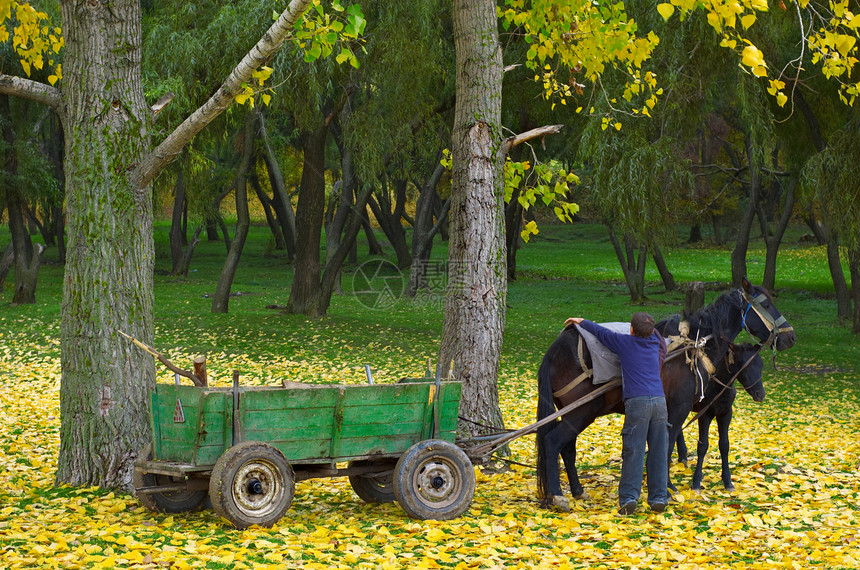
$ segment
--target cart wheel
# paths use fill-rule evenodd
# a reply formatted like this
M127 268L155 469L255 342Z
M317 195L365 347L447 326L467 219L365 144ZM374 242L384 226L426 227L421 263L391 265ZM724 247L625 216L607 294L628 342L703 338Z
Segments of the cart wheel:
M294 496L295 484L292 468L279 450L265 443L249 441L240 443L228 449L217 461L210 478L209 495L215 511L228 520L238 529L244 529L252 525L270 527L281 518L290 506Z
M158 512L171 513L179 513L193 511L199 508L207 494L205 490L196 490L192 491L179 491L160 493L142 493L137 495L138 499L147 509ZM183 478L151 473L145 473L136 467L133 472L133 483L135 490L147 487L175 484L184 482ZM139 453L138 458L145 460L152 460L152 444L147 444Z
M357 460L349 463L349 467L370 465L379 467L380 471L366 474L349 476L349 481L356 494L367 503L390 503L396 500L393 488L393 475L396 462L383 460L372 461Z
M425 440L414 445L398 460L394 473L394 491L397 501L410 517L417 519L447 520L455 518L464 512L471 503L475 488L475 478L473 466L464 452L454 444L443 440Z

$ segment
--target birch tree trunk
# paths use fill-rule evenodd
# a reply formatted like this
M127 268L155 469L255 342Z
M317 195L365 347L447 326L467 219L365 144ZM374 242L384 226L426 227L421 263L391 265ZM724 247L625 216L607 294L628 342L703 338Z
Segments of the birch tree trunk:
M489 425L501 426L503 422L498 403L497 375L505 321L506 283L506 258L504 238L502 157L500 153L502 137L500 124L503 68L497 28L496 3L492 0L453 0L454 37L456 53L456 102L452 141L453 154L452 191L450 211L449 276L439 360L444 369L453 360L456 377L464 382L460 411L461 416ZM475 435L483 430L461 421L459 428L460 433Z
M63 100L68 241L61 324L62 381L60 393L61 425L57 483L129 488L134 458L150 437L146 402L155 380L153 359L120 336L119 330L151 344L153 333L153 254L151 195L149 186L137 187L129 182L129 174L148 151L148 112L142 88L140 12L138 2L126 0L108 3L77 0L61 2L66 47L63 62Z

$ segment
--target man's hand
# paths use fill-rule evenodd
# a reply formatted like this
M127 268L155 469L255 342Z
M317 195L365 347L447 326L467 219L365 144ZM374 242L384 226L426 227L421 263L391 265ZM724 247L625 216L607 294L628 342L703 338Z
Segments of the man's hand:
M579 317L573 317L567 319L564 324L564 328L566 328L572 324L577 325L579 325L583 320L583 318Z

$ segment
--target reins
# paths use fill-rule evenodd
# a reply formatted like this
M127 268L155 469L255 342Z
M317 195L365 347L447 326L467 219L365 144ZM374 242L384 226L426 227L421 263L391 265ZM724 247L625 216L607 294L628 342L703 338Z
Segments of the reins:
M733 383L740 374L753 360L757 356L764 345L758 345L758 349L746 361L725 385L712 375L712 379L716 381L723 386L723 389L701 409L697 413L694 417L687 422L682 429L682 431L695 421L699 419L709 408Z

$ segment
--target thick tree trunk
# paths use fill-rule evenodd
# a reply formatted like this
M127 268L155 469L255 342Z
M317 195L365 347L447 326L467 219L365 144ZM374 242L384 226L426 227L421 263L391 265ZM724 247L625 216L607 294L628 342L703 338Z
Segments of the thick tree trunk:
M294 279L290 292L287 311L291 313L314 315L317 309L321 274L320 259L320 250L321 234L325 205L325 181L324 177L325 159L325 143L328 130L324 124L316 130L303 136L304 155L302 176L296 213L297 250Z
M369 220L369 216L367 212L367 205L361 211L360 209L362 220L362 227L368 242L368 255L374 256L375 255L383 255L383 250L375 235L373 228Z
M253 165L254 149L254 129L256 118L255 114L247 113L243 133L242 157L235 185L235 194L237 218L235 233L212 299L212 305L211 312L216 313L228 313L230 291L249 230L250 222L248 206L247 191L249 172Z
M503 209L504 190L502 168L504 157L499 154L502 138L500 119L503 64L498 37L496 2L492 0L454 0L453 13L456 60L456 105L452 139L453 155L452 190L450 211L449 278L446 296L439 362L445 371L453 360L455 376L463 382L460 415L486 425L503 426L503 421L498 402L497 376L505 321L507 281ZM460 433L476 435L486 430L461 421L459 428Z
M826 251L828 262L828 266L834 286L837 303L837 317L842 323L851 317L851 294L845 279L844 270L841 262L839 250L839 242L837 232L828 228L827 234Z
M756 208L758 203L761 180L757 151L748 135L746 142L746 147L749 163L750 179L748 187L749 193L749 202L737 232L735 245L731 254L731 261L732 283L734 287L740 287L742 281L747 275L746 257L748 252L750 231L756 215Z
M68 248L61 318L61 354L62 376L60 395L61 423L57 483L129 489L134 458L151 437L147 403L155 381L154 359L119 335L120 330L150 345L153 340L153 282L152 199L148 183L136 186L127 179L148 149L150 117L142 89L140 12L138 2L99 2L67 1L61 3L65 49L63 60L63 100Z

